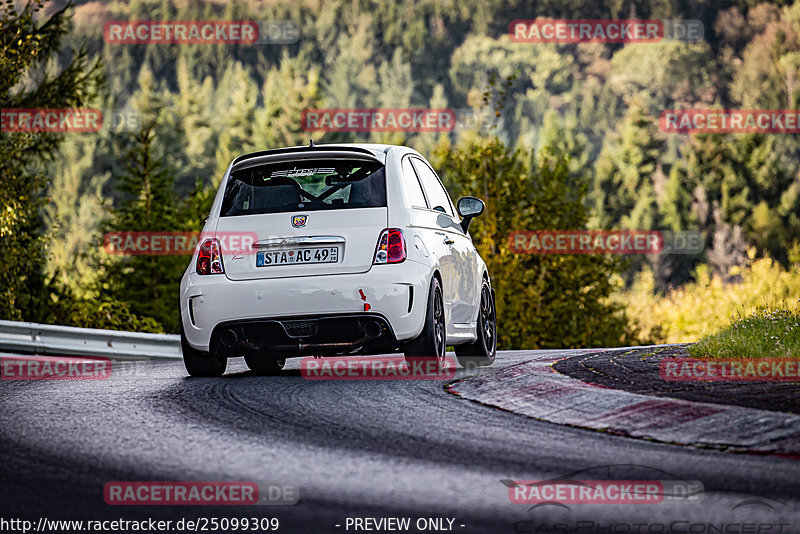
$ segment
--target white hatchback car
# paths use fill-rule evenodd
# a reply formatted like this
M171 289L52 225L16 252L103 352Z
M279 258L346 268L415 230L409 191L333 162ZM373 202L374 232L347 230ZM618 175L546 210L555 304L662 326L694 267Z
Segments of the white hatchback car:
M468 229L470 221L484 211L484 202L471 196L459 199L457 211L433 169L417 151L401 146L365 144L313 145L264 151L238 157L228 166L193 258L182 278L180 290L181 338L185 367L191 376L218 376L225 372L228 357L244 356L248 367L260 374L276 374L283 368L286 358L305 355L378 354L402 350L407 357L444 358L446 346L453 345L462 366L488 366L494 361L496 350L496 318L494 296L487 267L473 245ZM224 249L230 235L251 236L250 246Z

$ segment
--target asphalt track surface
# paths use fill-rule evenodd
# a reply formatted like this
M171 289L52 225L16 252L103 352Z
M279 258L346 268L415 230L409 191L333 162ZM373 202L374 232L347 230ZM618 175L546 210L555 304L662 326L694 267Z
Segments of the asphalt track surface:
M228 517L276 517L281 522L277 532L449 532L476 533L549 532L800 533L800 460L732 453L655 443L542 422L458 398L444 391L444 381L311 381L300 376L298 359L290 360L281 377L263 377L251 375L241 359L233 359L223 379L188 379L180 361L116 363L108 381L0 381L0 518L101 520L106 519L164 519ZM289 506L109 506L103 499L103 486L110 481L252 481L299 486L299 502ZM511 502L504 480L670 480L699 481L704 489L697 502L601 504L522 504ZM411 518L409 530L348 528L347 518L388 518ZM521 362L542 351L501 352L494 366L501 368ZM419 518L446 518L443 529L417 529ZM580 351L550 351L555 361ZM455 376L484 371L461 371Z

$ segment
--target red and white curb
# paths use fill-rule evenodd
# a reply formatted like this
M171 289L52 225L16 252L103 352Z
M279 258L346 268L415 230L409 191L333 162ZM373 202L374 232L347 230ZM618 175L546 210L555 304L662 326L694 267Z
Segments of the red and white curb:
M551 367L558 359L552 353L535 355L534 359L493 372L464 378L446 385L446 390L463 398L544 421L662 442L761 454L800 457L800 416L743 407L643 395L593 385L557 372ZM586 354L600 351L581 351Z

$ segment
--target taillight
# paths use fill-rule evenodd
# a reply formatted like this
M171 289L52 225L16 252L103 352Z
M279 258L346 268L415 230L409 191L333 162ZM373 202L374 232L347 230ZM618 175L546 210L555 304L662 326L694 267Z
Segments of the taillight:
M220 274L224 273L224 267L222 261L220 243L216 238L206 239L200 246L196 266L196 272L201 275L216 274Z
M398 263L403 262L406 258L406 249L405 240L402 231L396 228L390 228L382 231L378 241L378 244L374 258L374 264Z

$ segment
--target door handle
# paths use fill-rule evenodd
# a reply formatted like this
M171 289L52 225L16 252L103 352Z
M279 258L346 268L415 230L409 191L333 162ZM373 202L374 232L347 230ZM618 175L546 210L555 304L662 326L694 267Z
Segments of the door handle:
M445 244L450 245L454 243L454 240L451 239L447 237L445 237L444 242Z

